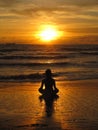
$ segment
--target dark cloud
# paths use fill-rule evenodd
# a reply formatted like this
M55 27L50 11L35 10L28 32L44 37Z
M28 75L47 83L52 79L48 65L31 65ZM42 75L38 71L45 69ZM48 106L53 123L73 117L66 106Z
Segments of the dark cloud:
M72 5L74 6L69 6L49 7L45 8L47 7L35 7L31 6L33 7L16 8L9 9L9 12L16 15L26 16L33 17L31 16L35 17L39 17L44 15L49 17L62 18L62 20L66 18L74 18L75 20L76 16L78 18L85 18L83 19L93 18L97 19L98 14L98 10L94 7L90 8L81 8L78 6L76 6Z
M10 11L17 14L22 15L33 16L31 15L37 14L35 15L40 15L41 12L43 12L50 13L48 12L52 13L56 11L57 10L61 10L58 8L47 8L49 7L45 8L39 8L38 7L36 8L31 7L33 8L27 8L27 7L23 9L11 9Z
M56 0L56 4L57 3L60 5L70 5L83 6L94 6L98 4L98 0L65 0L67 1L63 0Z
M0 0L0 8L2 4L3 10L0 10L0 16L2 16L1 19L8 19L6 18L14 19L23 18L24 20L24 17L33 18L32 21L41 19L42 21L46 19L47 22L47 19L53 20L53 22L57 23L57 22L61 24L71 23L86 23L84 24L91 23L98 23L98 0L63 0L48 0L50 1L42 0L7 0ZM4 14L4 18L3 16Z
M46 2L45 0L41 1L42 0L24 0L26 1L20 0L0 0L0 7L6 7L5 10L7 9L9 13L13 13L19 15L34 16L34 15L41 16L42 13L49 15L49 14L53 15L57 14L61 15L65 15L65 16L69 14L69 15L78 14L83 12L84 13L88 10L86 9L91 9L96 7L97 6L98 8L98 0L84 0L86 1L82 0L83 1L79 0L54 0L56 1L50 0ZM91 12L91 16L95 14ZM90 13L90 12L88 12L88 16ZM86 12L85 16L87 14ZM18 4L18 8L17 6Z
M0 0L0 6L8 7L13 6L17 6L15 5L20 4L20 8L23 4L26 6L28 6L28 3L30 5L31 4L32 5L33 4L40 8L40 7L44 8L44 7L48 9L49 7L49 9L53 8L57 8L60 7L60 9L63 5L64 7L67 6L65 7L69 6L67 7L72 6L76 6L83 7L94 6L98 5L98 0L81 0L83 1L79 0L54 0L56 1L50 0L49 1L43 0L44 1L40 0L24 0L26 1L22 0Z
M20 1L18 0L0 0L0 7L9 7L14 6Z

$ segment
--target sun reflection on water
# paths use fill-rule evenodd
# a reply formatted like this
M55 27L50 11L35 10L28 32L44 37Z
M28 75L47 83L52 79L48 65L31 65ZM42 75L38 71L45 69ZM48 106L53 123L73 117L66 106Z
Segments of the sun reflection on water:
M39 95L38 89L41 85L38 83L3 83L1 84L0 93L0 104L1 102L0 111L0 125L9 126L18 128L37 129L35 130L43 128L48 129L46 128L52 129L50 128L66 129L81 130L78 128L83 128L89 127L85 124L87 123L88 125L93 127L93 123L94 123L96 127L97 128L98 128L95 123L97 123L96 122L98 118L98 106L97 102L98 97L97 84L94 84L97 86L93 86L93 82L92 84L84 83L77 83L69 81L70 82L57 82L57 87L59 90L59 98L56 100L54 100L48 104L46 100L42 98L39 99L40 93ZM89 120L91 119L92 121ZM4 121L7 120L9 121Z

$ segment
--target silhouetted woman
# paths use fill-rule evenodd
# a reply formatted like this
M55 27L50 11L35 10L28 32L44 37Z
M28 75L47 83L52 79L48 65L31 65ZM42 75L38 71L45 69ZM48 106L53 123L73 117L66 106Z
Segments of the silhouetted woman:
M50 69L47 69L45 72L45 77L42 81L41 86L39 89L39 92L44 95L48 97L51 96L55 96L59 91L56 87L55 81L52 77L52 74ZM44 88L45 85L45 90Z

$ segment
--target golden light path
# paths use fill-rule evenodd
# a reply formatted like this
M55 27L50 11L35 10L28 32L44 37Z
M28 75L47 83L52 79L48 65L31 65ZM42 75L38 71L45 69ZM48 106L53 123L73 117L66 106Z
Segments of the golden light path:
M36 38L40 39L40 41L49 42L53 40L57 40L61 35L61 33L57 28L56 26L52 25L41 25L43 26L39 27L39 29L36 34Z

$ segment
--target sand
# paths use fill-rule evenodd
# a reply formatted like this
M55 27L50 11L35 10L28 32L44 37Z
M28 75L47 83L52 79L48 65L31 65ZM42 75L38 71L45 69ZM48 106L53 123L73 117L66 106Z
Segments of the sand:
M49 107L47 104L44 99L40 98L40 93L39 95L38 89L40 85L40 83L28 83L24 82L18 83L12 82L14 83L8 82L9 83L0 82L0 130L98 130L98 81L96 80L88 80L84 81L73 81L57 82L57 86L60 91L59 91L58 95L59 97L55 99L54 100Z

